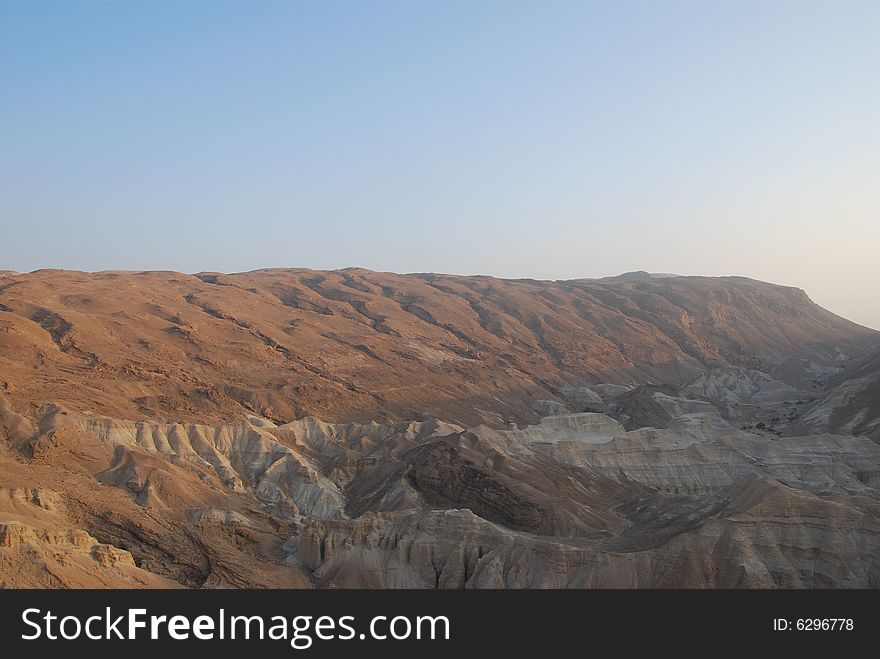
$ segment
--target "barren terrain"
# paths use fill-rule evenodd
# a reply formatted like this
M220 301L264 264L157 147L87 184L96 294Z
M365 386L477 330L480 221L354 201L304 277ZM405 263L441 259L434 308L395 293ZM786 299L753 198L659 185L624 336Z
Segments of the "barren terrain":
M742 278L659 277L640 272L601 280L537 281L427 274L402 275L351 269L338 271L266 270L232 275L212 273L38 271L30 274L0 273L0 585L19 587L866 587L880 586L880 333L851 323L815 305L803 291Z

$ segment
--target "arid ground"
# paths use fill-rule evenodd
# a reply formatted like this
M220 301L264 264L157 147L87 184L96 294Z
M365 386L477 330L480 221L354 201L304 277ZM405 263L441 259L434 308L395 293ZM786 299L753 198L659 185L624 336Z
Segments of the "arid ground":
M616 587L880 587L880 334L821 309L803 291L742 278L657 276L639 272L606 279L543 281L423 274L275 269L240 274L155 272L78 272L53 270L0 274L0 585L11 587L423 587L434 588Z

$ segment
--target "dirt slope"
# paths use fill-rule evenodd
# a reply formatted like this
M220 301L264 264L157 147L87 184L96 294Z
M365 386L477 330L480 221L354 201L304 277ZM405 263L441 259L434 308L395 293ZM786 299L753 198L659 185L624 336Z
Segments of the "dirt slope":
M349 269L340 271L268 270L231 275L213 274L41 271L0 278L0 387L16 409L26 411L43 402L59 402L73 409L118 417L181 421L232 421L250 412L282 423L311 414L334 422L435 417L467 425L535 421L530 402L537 399L560 399L560 388L600 382L682 384L707 367L733 365L759 368L791 357L826 366L877 345L879 334L840 318L813 304L802 291L741 278L638 277L553 282L423 274L403 275Z

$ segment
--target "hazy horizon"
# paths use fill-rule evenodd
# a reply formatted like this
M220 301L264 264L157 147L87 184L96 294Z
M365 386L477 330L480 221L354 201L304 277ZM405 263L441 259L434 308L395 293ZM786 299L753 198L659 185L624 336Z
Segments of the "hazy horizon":
M0 11L0 269L243 271L285 264L324 270L353 266L397 272L479 273L508 278L563 279L610 276L637 270L701 276L743 276L804 289L814 302L852 321L880 330L880 261L875 253L880 242L880 84L880 3L745 2L713 7L706 3L466 2L422 3L172 2L150 3L2 2Z

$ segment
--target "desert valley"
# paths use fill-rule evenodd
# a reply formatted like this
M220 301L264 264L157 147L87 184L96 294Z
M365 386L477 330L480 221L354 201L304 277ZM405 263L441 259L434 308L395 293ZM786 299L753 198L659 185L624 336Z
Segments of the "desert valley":
M605 279L545 281L343 270L277 270L228 275L216 273L43 271L0 274L0 585L11 587L361 587L365 588L678 587L868 587L880 585L880 334L822 310L803 291L746 279L661 276L638 272Z

